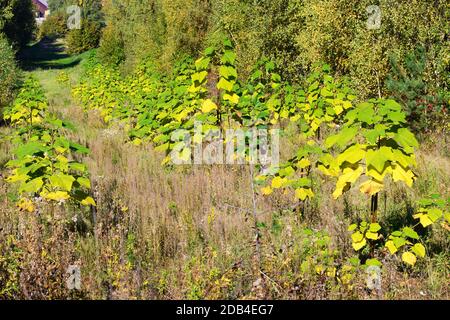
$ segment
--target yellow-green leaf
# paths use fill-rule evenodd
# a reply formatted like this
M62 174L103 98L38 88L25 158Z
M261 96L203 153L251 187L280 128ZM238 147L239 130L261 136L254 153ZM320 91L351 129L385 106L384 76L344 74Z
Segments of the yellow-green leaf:
M91 184L89 179L83 177L79 177L77 180L77 181L81 186L86 188L89 189L91 188Z
M66 191L70 192L72 188L73 183L76 179L72 176L58 173L52 176L50 176L49 180L53 187L60 188Z
M297 189L296 188L295 194L297 198L303 201L306 200L307 197L312 198L314 197L314 194L311 189L301 188Z
M46 199L51 200L58 201L67 200L71 197L70 196L67 192L60 191L56 191L58 192L41 193L41 196Z
M373 240L377 240L378 238L378 233L376 233L368 231L366 234L366 238Z
M87 197L83 200L81 201L81 205L86 206L96 206L96 202L95 201L92 197L89 196Z
M213 110L215 110L217 109L217 105L210 99L208 99L204 101L202 105L202 111L203 113L207 113Z
M418 256L424 258L426 254L426 250L424 246L420 243L416 243L412 248L412 251Z
M370 196L375 195L373 194L379 193L382 189L383 191L384 186L383 184L374 180L368 180L360 185L360 191Z
M278 176L272 180L272 188L277 189L283 187L284 184L288 182L287 178L282 178Z
M225 101L229 101L233 103L234 104L240 103L239 102L239 96L236 94L231 95L227 94L225 94L224 93L223 98Z
M416 256L412 253L408 251L409 252L404 252L402 256L402 260L406 263L412 266L414 266L417 260Z
M367 243L366 239L361 240L363 241L358 242L354 242L353 241L352 246L356 252L357 251L358 251L364 247Z
M356 243L357 242L361 242L364 238L364 237L362 233L358 231L358 232L353 233L351 237L352 237L352 241Z
M403 169L400 165L396 165L393 170L393 178L394 182L400 181L404 181L409 187L412 187L414 180L415 175L414 174L412 171L413 170L407 170Z
M262 194L267 196L273 193L273 189L269 186L262 188L261 189Z
M395 254L398 251L396 246L395 245L393 241L390 240L386 242L385 246L387 247L391 254Z
M337 160L339 164L341 164L345 162L350 162L348 163L354 164L358 162L363 159L366 153L366 152L361 145L357 144L357 145L352 146L339 155Z

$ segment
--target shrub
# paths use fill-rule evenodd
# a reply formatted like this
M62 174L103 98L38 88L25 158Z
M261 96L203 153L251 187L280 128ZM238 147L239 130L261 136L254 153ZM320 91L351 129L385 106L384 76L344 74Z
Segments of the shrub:
M20 73L15 61L15 53L11 47L7 39L0 33L0 107L4 106L12 100L17 84L19 79Z
M118 65L125 60L124 42L121 36L117 34L115 29L109 24L103 31L99 49L98 54L100 61L107 65Z
M57 14L49 16L43 23L40 28L39 33L39 38L43 38L45 37L53 39L65 36L68 30L66 21L67 21L66 15L62 13L57 13Z
M448 94L444 89L433 93L431 84L425 81L426 64L427 64L425 48L419 46L417 49L409 53L405 56L404 61L399 61L394 57L390 57L391 70L386 82L386 87L389 93L393 98L402 103L404 109L407 113L410 126L415 132L424 132L432 130L439 130L444 129L448 120Z
M31 0L8 0L10 1L0 0L0 32L2 32L16 49L20 49L24 47L32 40L35 28L34 7Z
M99 44L101 32L101 26L99 23L87 20L82 22L81 29L75 29L70 31L67 36L66 40L67 42L68 52L72 54L78 54L89 50L97 47Z

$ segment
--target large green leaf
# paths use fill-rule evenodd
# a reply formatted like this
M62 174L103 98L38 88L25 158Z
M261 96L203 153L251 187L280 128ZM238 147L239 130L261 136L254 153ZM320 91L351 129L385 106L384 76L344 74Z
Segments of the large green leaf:
M366 159L366 163L368 167L371 166L375 168L379 173L382 173L389 160L392 158L392 149L388 147L381 147L380 149L376 150L368 150L367 152Z
M25 144L18 147L15 152L18 158L22 158L28 155L31 156L41 152L45 152L47 150L46 146L39 142L35 141L31 142L29 142Z
M413 133L408 129L406 128L400 128L397 133L396 135L395 133L394 139L399 145L406 148L411 147L418 148L419 144Z
M234 65L234 63L236 59L236 55L233 51L229 50L226 50L221 59L222 63L225 64Z
M339 146L343 147L356 136L358 129L355 127L349 127L348 128L344 128L341 132L335 135L333 135L327 138L325 142L325 146L326 148L330 148L336 144L341 145Z
M40 177L39 177L32 180L21 186L19 192L34 193L35 193L39 192L43 185L43 179Z
M71 192L73 183L76 179L72 176L59 173L49 177L50 182L52 186L56 188L60 188L66 191Z
M341 164L345 162L350 162L348 163L354 164L358 162L363 159L366 153L366 152L361 145L357 144L350 147L342 153L339 155L337 160L339 164Z
M404 229L403 227L403 232L407 238L408 236L409 238L418 240L419 238L419 236L413 229L409 227L405 227Z

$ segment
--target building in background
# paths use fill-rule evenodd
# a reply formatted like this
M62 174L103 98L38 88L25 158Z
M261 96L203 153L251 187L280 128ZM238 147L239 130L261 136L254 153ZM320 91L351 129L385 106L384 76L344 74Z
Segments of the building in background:
M48 3L44 0L32 0L33 4L35 5L36 11L36 20L38 25L43 24L41 23L45 20L49 13L49 8Z

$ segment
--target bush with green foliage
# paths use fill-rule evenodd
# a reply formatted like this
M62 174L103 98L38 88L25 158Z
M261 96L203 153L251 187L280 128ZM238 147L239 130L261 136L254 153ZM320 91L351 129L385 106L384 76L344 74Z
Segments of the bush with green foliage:
M49 16L42 24L39 29L39 38L48 37L46 38L54 39L65 36L68 31L67 24L67 16L62 13L57 13Z
M20 72L16 64L15 57L15 53L12 49L7 39L0 33L0 107L1 107L9 103L13 97L16 88L20 77Z
M20 49L24 47L32 40L36 24L34 14L34 6L31 0L0 0L0 32L5 34L6 36L16 49Z
M125 56L124 41L121 35L117 35L115 29L110 25L103 29L100 45L98 52L97 51L99 58L104 64L108 65L117 66L125 60Z
M426 53L424 47L420 47L405 56L404 61L399 61L395 57L391 57L390 61L391 65L391 71L387 78L386 85L389 94L403 105L408 117L408 121L411 127L416 131L424 131L434 129L444 129L446 124L448 124L449 116L448 111L450 99L449 94L441 91L433 92L431 86L424 80L426 67Z
M101 27L100 23L88 20L83 20L82 24L80 29L74 29L68 32L66 39L67 44L68 52L72 54L78 54L89 50L98 47L100 41L101 31Z
M105 21L113 29L104 44L113 43L111 37L115 34L124 41L124 68L130 72L145 56L152 56L163 69L170 69L178 56L185 54L195 56L207 46L217 46L225 35L236 44L237 59L241 77L249 76L254 63L262 56L266 56L283 67L281 78L293 81L299 81L309 74L314 64L320 62L328 63L338 75L348 75L364 99L387 95L385 81L390 71L389 56L394 55L400 59L406 56L410 50L422 44L425 48L427 65L424 71L424 81L432 88L443 88L448 70L448 47L446 43L449 11L445 1L437 0L432 7L426 0L398 1L394 7L389 0L383 0L376 3L381 11L381 29L368 30L367 23L371 16L367 9L374 1L364 0L356 2L352 0L264 0L253 2L241 0L219 1L190 0L181 2L170 0L145 0L139 2L128 0L118 2L107 0L104 4Z

